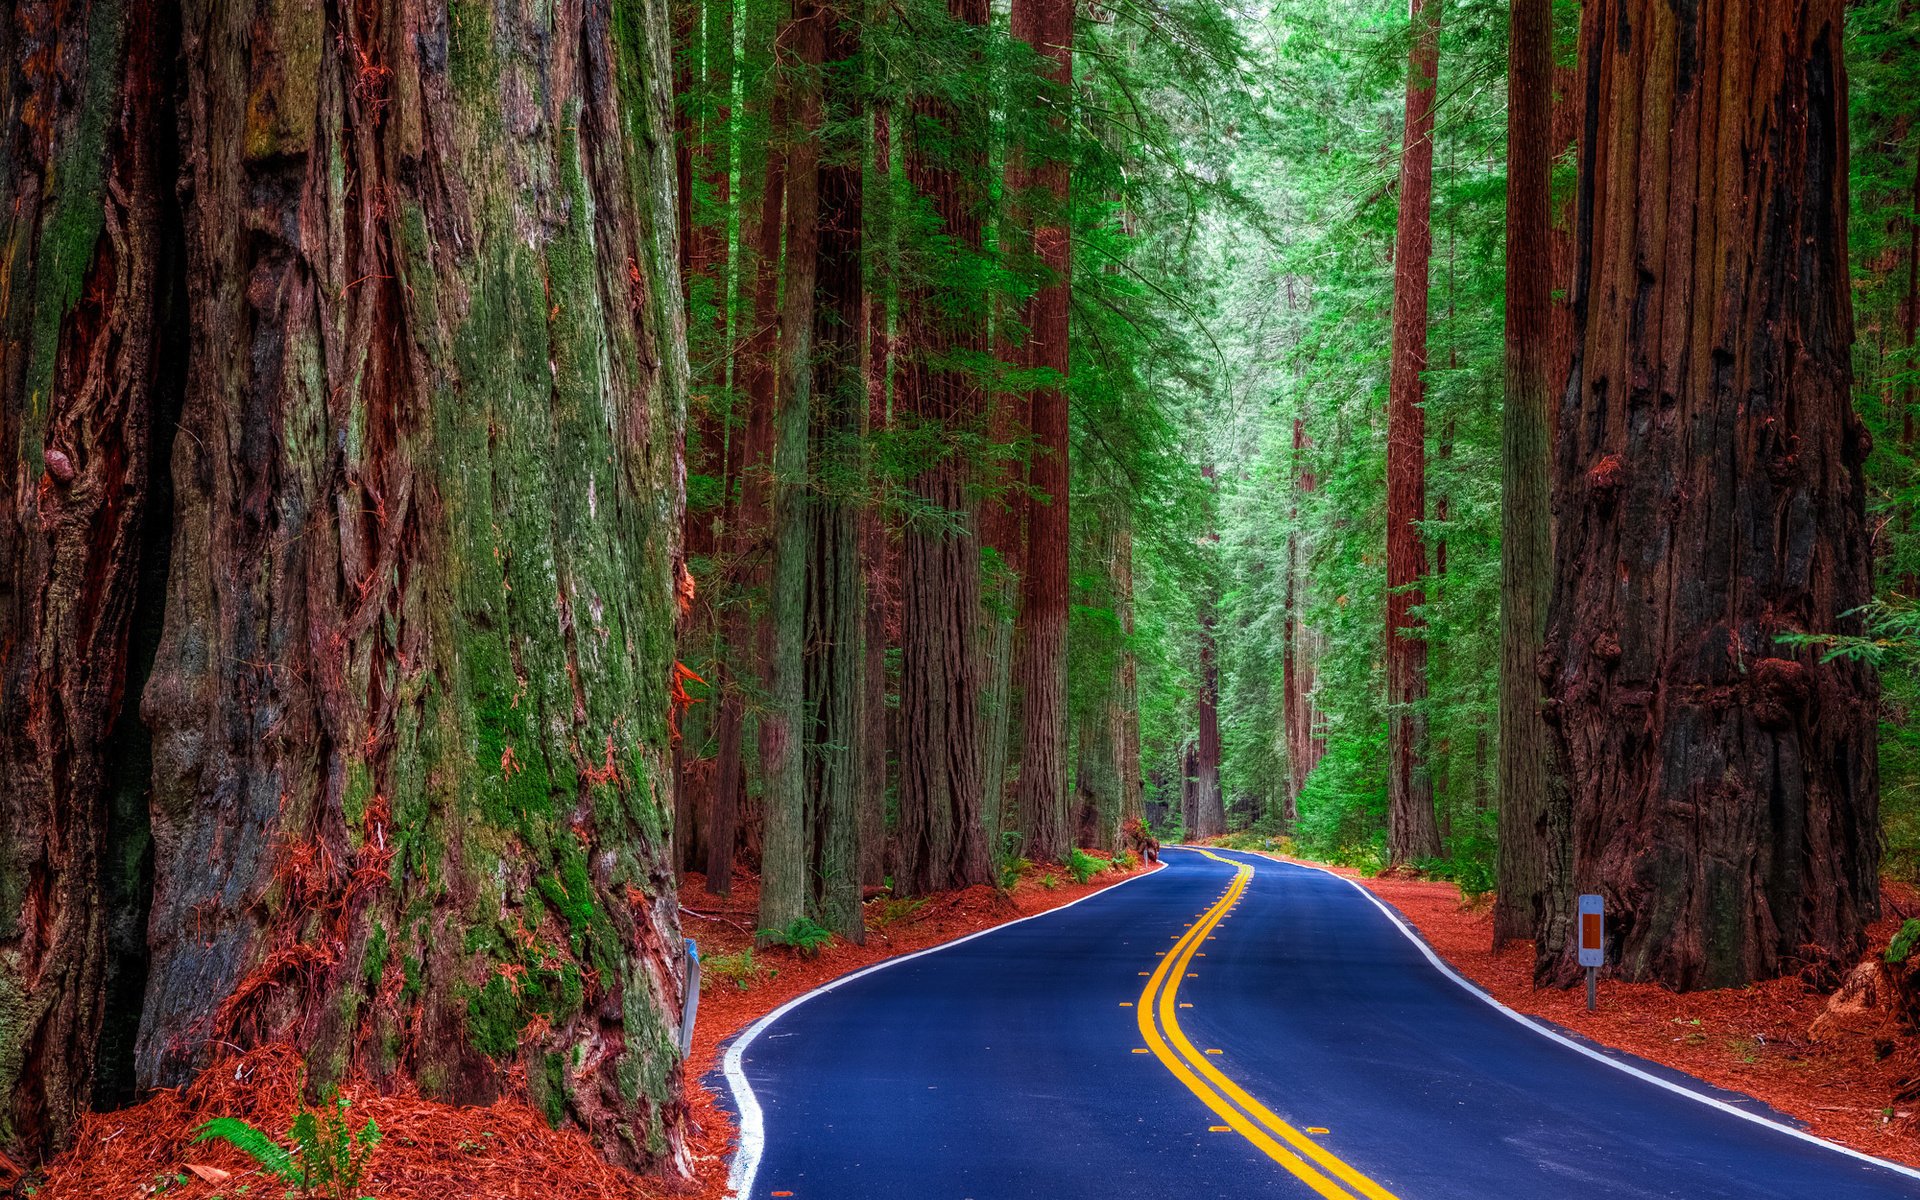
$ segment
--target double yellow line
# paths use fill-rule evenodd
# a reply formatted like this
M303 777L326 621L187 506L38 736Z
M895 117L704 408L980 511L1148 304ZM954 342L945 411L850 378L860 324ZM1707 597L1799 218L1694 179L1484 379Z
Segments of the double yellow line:
M1178 988L1199 948L1243 895L1255 868L1201 849L1204 856L1237 868L1236 875L1218 901L1189 928L1152 974L1137 1003L1136 1016L1148 1048L1164 1066L1229 1126L1327 1200L1397 1200L1392 1194L1271 1112L1213 1065L1189 1040L1178 1024Z

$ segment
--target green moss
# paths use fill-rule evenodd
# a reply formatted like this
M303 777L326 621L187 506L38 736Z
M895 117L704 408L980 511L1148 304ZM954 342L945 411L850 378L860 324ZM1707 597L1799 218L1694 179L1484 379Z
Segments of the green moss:
M528 1076L529 1099L542 1111L551 1127L557 1128L565 1121L568 1092L568 1079L563 1056L557 1053L548 1053L542 1056L539 1069Z
M375 924L369 940L364 967L364 976L369 994L378 991L390 950L386 929L383 925Z
M118 109L124 25L122 6L117 0L102 0L90 6L86 36L87 51L78 110L56 143L45 183L47 208L40 231L25 387L26 409L16 445L30 455L37 470L43 446L42 426L49 410L61 325L79 300L104 227L104 191L108 154L106 135L109 123Z

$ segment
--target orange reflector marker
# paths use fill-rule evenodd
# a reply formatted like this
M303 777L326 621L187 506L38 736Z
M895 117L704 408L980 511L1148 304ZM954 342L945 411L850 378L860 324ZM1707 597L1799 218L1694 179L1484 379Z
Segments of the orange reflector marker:
M1209 1132L1229 1132L1231 1131L1229 1126L1219 1125L1209 1126Z
M1184 1009L1189 1009L1193 1007L1191 1003L1181 1002L1177 1007Z
M1204 1052L1209 1055L1222 1055L1222 1050L1215 1048L1209 1048Z
M1150 1052L1147 1048L1134 1048L1131 1052L1135 1054L1146 1054Z
M1133 1002L1120 1002L1119 1006L1124 1007L1133 1007Z
M1327 1135L1330 1131L1327 1127L1308 1126L1305 1130L1308 1134L1319 1135Z

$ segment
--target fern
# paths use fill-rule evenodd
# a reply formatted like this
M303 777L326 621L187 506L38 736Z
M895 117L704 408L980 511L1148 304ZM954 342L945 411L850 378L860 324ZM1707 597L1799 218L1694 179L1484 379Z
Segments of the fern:
M257 1128L239 1118L215 1118L199 1128L194 1141L224 1140L248 1155L265 1171L289 1186L289 1194L316 1200L367 1200L359 1195L369 1159L382 1137L376 1123L369 1119L357 1133L346 1122L350 1101L340 1096L321 1112L303 1106L294 1116L287 1137L294 1147L291 1152Z
M221 1117L209 1121L201 1127L194 1139L195 1143L217 1140L227 1142L249 1156L265 1171L291 1186L305 1186L305 1173L292 1155L260 1130L239 1118Z

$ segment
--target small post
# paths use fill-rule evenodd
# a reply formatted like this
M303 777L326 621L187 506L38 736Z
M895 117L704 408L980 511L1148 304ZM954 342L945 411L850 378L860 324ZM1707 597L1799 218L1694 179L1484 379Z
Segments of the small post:
M1604 902L1602 896L1595 894L1583 894L1578 897L1578 962L1585 968L1587 1007L1589 1012L1597 1010L1597 972L1604 962Z
M684 1061L690 1054L699 1000L701 977L700 959L696 939L689 938L685 940L685 959L683 968L684 990L683 1015L680 1042L680 1053Z

